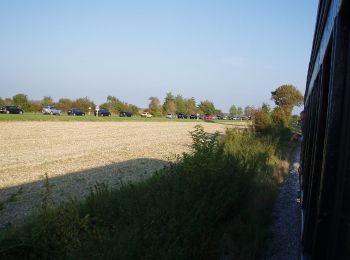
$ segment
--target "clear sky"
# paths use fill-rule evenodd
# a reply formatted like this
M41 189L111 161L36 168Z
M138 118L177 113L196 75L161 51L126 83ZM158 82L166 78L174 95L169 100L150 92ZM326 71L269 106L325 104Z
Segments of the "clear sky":
M98 104L104 102L109 94L123 101L143 107L148 106L150 96L157 96L162 102L166 93L181 94L186 98L195 97L197 101L208 99L214 102L217 108L227 111L232 104L239 106L253 105L258 106L270 99L270 92L283 84L293 84L304 93L308 65L310 54L318 4L318 0L228 0L118 1L71 0L67 1L28 1L13 0L0 2L0 97L11 97L18 93L27 94L30 99L39 100L44 96L52 96L56 101L62 97L74 98L87 96Z

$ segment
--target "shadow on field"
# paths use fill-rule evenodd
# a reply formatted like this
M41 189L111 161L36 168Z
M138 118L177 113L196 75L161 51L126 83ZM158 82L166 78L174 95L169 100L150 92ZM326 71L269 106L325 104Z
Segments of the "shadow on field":
M251 123L252 122L246 121L227 121L209 120L204 120L205 123L210 123L215 124L224 125L228 127L233 127L237 128L246 129L250 127Z
M147 158L136 159L120 162L100 167L92 168L66 174L61 176L57 176L50 178L50 173L48 173L48 182L43 176L42 180L20 185L14 186L7 188L0 189L0 228L14 224L19 223L33 212L41 207L45 197L51 205L71 199L82 199L98 186L102 184L111 187L116 188L128 183L141 181L151 176L154 172L167 166L169 162L162 160Z

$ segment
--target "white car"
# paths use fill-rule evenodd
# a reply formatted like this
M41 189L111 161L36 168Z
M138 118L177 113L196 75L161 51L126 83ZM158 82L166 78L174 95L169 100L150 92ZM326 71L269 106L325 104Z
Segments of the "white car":
M141 115L141 117L149 118L153 117L151 116L153 115L147 112L143 112Z
M171 118L176 118L176 115L171 113L168 113L166 116L166 118L173 119Z
M47 106L43 108L42 111L43 114L46 115L50 114L51 115L61 115L61 110L53 106Z

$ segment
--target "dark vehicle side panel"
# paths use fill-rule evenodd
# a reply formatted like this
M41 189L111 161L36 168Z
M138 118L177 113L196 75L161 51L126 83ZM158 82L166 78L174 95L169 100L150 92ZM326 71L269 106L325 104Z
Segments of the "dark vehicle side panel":
M306 123L303 127L304 140L302 144L301 185L302 194L301 198L303 217L302 244L302 255L310 259L350 259L350 140L350 30L350 6L349 1L333 0L320 0L318 14L309 68L305 98Z
M0 113L6 114L10 113L8 114L22 114L25 112L22 109L16 106L2 106L0 109Z

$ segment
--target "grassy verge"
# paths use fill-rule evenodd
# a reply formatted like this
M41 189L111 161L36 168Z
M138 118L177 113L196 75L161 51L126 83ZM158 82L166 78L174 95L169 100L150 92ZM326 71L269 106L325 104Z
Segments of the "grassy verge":
M217 259L225 254L235 259L256 259L261 256L270 220L272 206L275 198L278 180L284 174L279 157L279 143L273 138L265 136L258 136L250 132L238 132L233 129L228 130L225 137L206 134L201 126L197 126L193 134L193 154L184 154L182 159L157 173L145 182L125 185L120 190L111 190L103 184L97 184L85 202L71 201L52 209L49 204L50 184L46 181L47 193L43 200L42 209L23 226L7 228L0 236L0 258L14 259L25 258L57 258L88 259L92 258L113 259Z
M127 118L129 117L120 117L115 115L108 117L96 117L91 115L81 116L73 116L63 115L59 116L53 115L44 115L40 113L25 113L21 115L17 114L9 114L11 115L4 114L0 114L0 122L3 121L72 121L105 122L203 122L203 120L183 119L170 119L163 117L141 118L143 117L138 116ZM240 125L241 124L248 124L245 122L239 121L217 120L212 120L209 122L214 122L226 124Z

